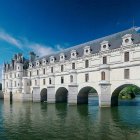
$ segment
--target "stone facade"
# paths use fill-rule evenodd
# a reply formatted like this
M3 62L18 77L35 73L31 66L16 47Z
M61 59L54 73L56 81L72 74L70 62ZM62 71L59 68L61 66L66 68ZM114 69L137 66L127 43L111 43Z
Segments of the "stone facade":
M133 28L112 35L95 40L82 44L72 47L57 53L39 58L32 52L30 54L30 59L28 60L24 58L22 54L17 54L12 58L11 63L4 64L3 68L2 77L2 81L4 97L5 100L10 100L11 97L13 101L30 101L39 102L43 100L49 103L54 103L62 100L66 101L70 104L78 104L78 96L81 103L87 101L83 99L86 98L91 88L93 88L97 91L99 98L99 105L102 107L111 106L111 104L116 104L118 103L113 103L118 95L115 91L123 86L132 84L140 87L140 39L139 28ZM67 98L64 97L67 96Z

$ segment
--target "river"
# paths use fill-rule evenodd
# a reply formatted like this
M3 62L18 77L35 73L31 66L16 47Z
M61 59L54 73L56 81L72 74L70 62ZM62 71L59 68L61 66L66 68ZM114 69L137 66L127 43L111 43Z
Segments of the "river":
M0 140L140 140L140 106L137 105L133 106L121 106L110 108L98 108L98 102L93 103L92 99L89 100L89 105L78 105L70 106L66 104L61 103L57 104L37 103L33 103L29 102L22 103L16 102L11 104L8 102L0 101Z

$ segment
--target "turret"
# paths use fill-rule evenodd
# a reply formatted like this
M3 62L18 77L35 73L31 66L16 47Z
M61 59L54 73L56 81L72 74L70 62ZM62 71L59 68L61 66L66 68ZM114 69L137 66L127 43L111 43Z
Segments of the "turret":
M32 61L34 61L36 58L36 54L34 52L30 52L30 56L29 60Z

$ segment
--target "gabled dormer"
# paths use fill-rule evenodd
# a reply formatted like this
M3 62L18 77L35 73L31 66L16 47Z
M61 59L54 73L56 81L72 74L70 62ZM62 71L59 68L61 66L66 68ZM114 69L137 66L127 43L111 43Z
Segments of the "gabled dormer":
M90 46L85 46L84 49L84 55L89 55L91 52Z
M33 66L31 62L29 62L29 68L32 68Z
M101 44L101 51L105 51L109 50L109 42L104 40L105 41L103 41L99 44Z
M36 65L37 67L40 66L40 61L38 60L36 60Z
M46 59L44 57L42 60L42 65L46 65Z
M59 58L60 56L60 61L64 61L65 60L65 56L64 53L60 53L60 54Z
M77 56L76 50L71 50L71 58L76 58Z
M123 36L122 39L122 46L132 45L133 44L132 35L133 34L127 34Z
M54 63L55 59L55 57L54 56L50 56L50 63Z

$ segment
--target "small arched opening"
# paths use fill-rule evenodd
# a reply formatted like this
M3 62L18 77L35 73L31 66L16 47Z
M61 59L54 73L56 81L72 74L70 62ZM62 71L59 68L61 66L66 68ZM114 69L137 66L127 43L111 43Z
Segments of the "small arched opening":
M133 84L126 84L122 85L116 88L113 92L111 98L111 106L130 105L134 105L138 104L138 99L137 101L136 98L137 96L137 100L140 95L140 87L137 86Z
M67 102L68 96L68 91L65 87L61 87L57 89L55 97L56 101L56 103L63 103Z
M40 93L40 101L43 102L47 101L47 89L45 88L43 88Z
M98 93L97 92L93 87L87 86L88 87L83 87L79 92L77 96L77 104L89 104L98 105L99 104L98 101Z

